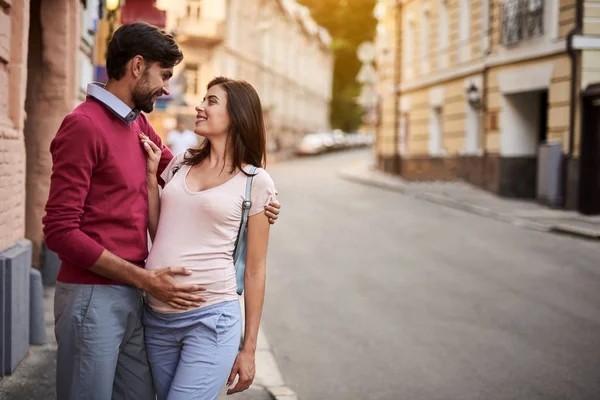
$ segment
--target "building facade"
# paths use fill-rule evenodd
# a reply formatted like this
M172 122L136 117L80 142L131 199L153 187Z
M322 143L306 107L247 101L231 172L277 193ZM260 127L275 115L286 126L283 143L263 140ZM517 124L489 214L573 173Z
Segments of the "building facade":
M600 71L594 61L598 53L593 49L589 55L573 46L573 37L584 32L578 28L578 9L576 0L488 0L473 2L466 0L382 0L386 13L379 24L395 27L396 109L385 108L378 135L381 139L377 151L380 168L398 173L408 180L464 180L503 196L536 199L554 205L577 208L579 203L579 157L581 130L581 93L590 83L600 81ZM590 41L581 37L580 46Z
M12 0L0 2L0 87L3 94L0 98L0 227L0 302L3 306L0 312L0 335L5 338L0 352L5 358L1 360L5 368L0 368L0 375L9 374L27 352L29 341L29 275L32 266L44 270L45 251L41 220L48 195L52 163L49 151L49 145L65 115L83 98L82 82L91 81L91 48L94 32L94 23L101 9L99 0ZM8 326L12 330L3 332Z
M312 20L307 9L290 0L158 0L157 5L167 11L167 30L173 31L184 54L184 61L176 68L173 88L176 93L182 95L185 105L175 102L167 106L169 114L181 114L194 115L193 107L201 102L209 80L220 75L246 80L254 86L260 94L269 134L268 143L270 150L280 150L288 148L294 144L300 134L328 129L333 70L333 60L329 35Z
M18 240L26 237L33 242L33 265L39 267L43 240L41 222L48 194L51 169L49 145L65 115L84 98L84 85L93 79L91 47L93 42L94 22L98 17L100 6L99 0L59 0L14 1L3 4L2 18L7 19L1 25L5 32L0 38L3 43L0 49L0 72L4 106L0 107L0 152L3 156L4 178L1 183L2 224L3 228L0 234L0 250L8 248Z

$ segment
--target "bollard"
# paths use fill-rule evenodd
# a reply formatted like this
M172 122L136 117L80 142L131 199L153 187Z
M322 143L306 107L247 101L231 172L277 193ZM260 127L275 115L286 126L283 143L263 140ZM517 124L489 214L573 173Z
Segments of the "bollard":
M57 254L49 249L43 244L42 251L42 270L43 286L54 286L56 282L56 279L61 262Z
M19 363L27 354L29 350L30 291L31 249L31 242L25 239L18 242L10 248L0 252L0 266L3 266L3 272L0 276L0 284L2 300L2 331L3 340L0 344L0 351L2 355L0 375L11 375Z
M47 343L47 339L45 327L44 304L42 278L42 276L39 270L32 268L30 272L30 340L29 344L38 345L42 345Z

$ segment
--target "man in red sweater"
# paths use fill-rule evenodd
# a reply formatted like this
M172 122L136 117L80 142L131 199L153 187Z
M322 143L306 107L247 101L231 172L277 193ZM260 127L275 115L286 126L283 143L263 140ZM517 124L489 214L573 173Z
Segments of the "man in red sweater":
M46 246L58 254L62 262L57 279L55 299L55 332L58 345L57 362L57 398L62 400L81 399L155 399L154 390L145 351L143 329L140 320L143 307L142 293L146 292L166 303L179 308L194 307L203 301L201 285L179 285L173 276L189 274L185 269L172 265L151 273L143 268L148 252L147 228L148 220L148 200L146 183L145 154L138 137L143 132L163 150L158 176L173 157L141 112L152 112L157 96L169 93L168 85L174 66L181 62L183 55L172 37L155 27L144 23L122 25L115 33L108 47L107 60L108 83L104 86L89 84L87 100L65 117L50 147L53 159L50 193L43 222ZM276 201L265 211L273 223L279 212L279 205Z

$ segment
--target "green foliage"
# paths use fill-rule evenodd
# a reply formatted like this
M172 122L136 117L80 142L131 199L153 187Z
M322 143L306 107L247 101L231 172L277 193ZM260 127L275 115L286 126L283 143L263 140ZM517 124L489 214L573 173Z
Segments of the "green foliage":
M308 7L314 20L321 26L327 29L332 38L332 49L334 53L334 69L333 88L330 120L333 128L338 128L348 132L356 130L361 122L362 108L355 103L356 98L360 93L360 85L355 80L362 63L356 58L356 50L362 42L374 39L377 22L373 15L373 10L377 0L298 0L299 3Z

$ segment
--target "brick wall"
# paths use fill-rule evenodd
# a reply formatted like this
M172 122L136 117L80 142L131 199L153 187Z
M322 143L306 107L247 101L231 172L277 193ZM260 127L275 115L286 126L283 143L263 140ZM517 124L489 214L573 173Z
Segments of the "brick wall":
M29 26L26 3L30 2L23 0L14 0L0 3L0 91L6 95L0 96L0 224L0 250L8 248L24 237L25 233L24 223L25 213L25 153L23 135L24 104L26 76L27 36Z

